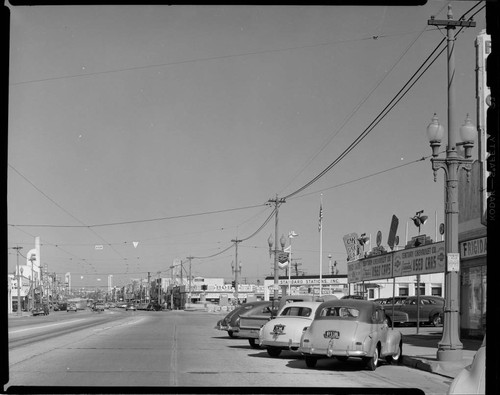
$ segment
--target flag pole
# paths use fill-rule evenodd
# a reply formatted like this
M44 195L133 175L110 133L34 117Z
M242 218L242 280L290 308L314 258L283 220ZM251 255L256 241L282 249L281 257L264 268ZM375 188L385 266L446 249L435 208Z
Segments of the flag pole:
M321 298L322 294L322 255L323 257L322 248L322 218L323 214L322 209L322 193L320 196L320 204L319 223L320 241L320 245L319 274L319 295Z

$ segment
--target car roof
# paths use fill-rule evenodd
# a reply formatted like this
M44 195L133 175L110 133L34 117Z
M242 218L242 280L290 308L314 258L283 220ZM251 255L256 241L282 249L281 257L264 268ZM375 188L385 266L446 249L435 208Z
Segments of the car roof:
M278 312L278 316L283 311L288 308L293 307L306 307L311 308L314 312L323 302L321 301L300 301L296 302L291 302L287 303L280 308Z
M356 309L360 311L358 318L359 321L368 322L371 320L371 316L374 310L379 309L383 309L382 305L377 302L365 300L355 299L341 299L337 300L332 300L324 302L320 305L316 311L315 315L315 319L320 317L321 312L324 308L333 307L347 307Z
M444 298L438 296L430 295L420 295L419 298L424 298L437 300L444 301ZM417 298L416 294L415 296L409 296L405 298L407 299L417 299Z

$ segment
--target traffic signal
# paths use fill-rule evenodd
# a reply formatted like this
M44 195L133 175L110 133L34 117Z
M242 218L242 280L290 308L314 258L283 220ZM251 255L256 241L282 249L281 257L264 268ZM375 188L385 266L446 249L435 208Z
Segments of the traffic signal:
M232 282L232 287L235 288L235 284L236 286L234 279Z

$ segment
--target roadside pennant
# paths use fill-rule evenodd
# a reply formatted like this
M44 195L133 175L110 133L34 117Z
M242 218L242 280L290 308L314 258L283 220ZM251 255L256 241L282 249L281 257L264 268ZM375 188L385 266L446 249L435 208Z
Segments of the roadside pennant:
M138 245L138 242L134 241L133 244L133 245L135 249Z

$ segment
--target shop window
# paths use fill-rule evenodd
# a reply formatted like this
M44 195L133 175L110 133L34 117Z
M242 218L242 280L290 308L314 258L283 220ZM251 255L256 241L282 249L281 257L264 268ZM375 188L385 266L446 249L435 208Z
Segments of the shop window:
M368 290L368 298L370 299L374 299L375 297L375 293L373 288L369 289Z
M399 288L398 292L399 290L398 296L409 296L409 294L408 287L399 287Z
M442 288L440 287L432 287L431 290L431 295L433 296L437 296L441 297L442 295Z
M425 284L419 283L420 287L419 288L415 287L415 295L417 295L418 289L420 290L418 294L418 295L423 296L421 295L425 295Z

